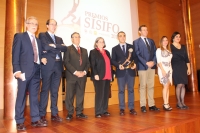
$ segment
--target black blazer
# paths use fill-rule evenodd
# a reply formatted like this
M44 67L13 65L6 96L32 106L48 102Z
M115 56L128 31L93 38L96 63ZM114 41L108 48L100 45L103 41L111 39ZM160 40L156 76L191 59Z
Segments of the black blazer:
M75 45L70 45L72 46L68 46L68 50L65 52L64 57L64 65L66 69L66 80L69 81L75 81L79 80L86 81L87 77L87 75L86 75L83 77L79 78L73 74L76 71L84 71L88 72L89 67L90 69L90 64L87 51L85 48L80 47L82 60L82 64L80 67L80 61L79 63L80 57L80 56L77 50L74 46Z
M91 66L91 79L94 80L95 80L94 77L96 75L98 75L100 80L102 80L104 78L105 74L105 68L106 66L105 61L103 56L100 52L100 51L95 48L96 49L91 50L90 53L89 58ZM111 59L110 54L106 49L105 51L107 55L110 60L110 64L111 76L112 74L111 63ZM112 79L112 76L111 77Z
M119 65L124 63L127 58L128 58L129 54L128 50L131 48L133 49L132 55L131 56L130 61L131 61L135 60L134 61L137 65L137 58L135 53L134 46L130 44L127 44L126 42L126 54L125 56L119 44L112 48L112 61L111 59L112 65L114 65L116 68L116 77L124 77L124 76L126 72L126 70L121 70L119 69ZM135 76L136 74L136 70L134 69L129 69L131 68L127 69L130 76Z
M41 40L42 44L43 51L45 51L45 54L44 52L43 57L47 58L47 63L46 65L42 65L42 69L48 70L52 70L53 69L56 57L56 54L58 54L61 59L60 62L61 66L62 67L58 69L62 71L64 70L63 68L63 64L62 59L61 52L65 52L67 50L67 46L63 45L64 44L62 38L61 38L57 36L55 36L55 39L56 43L54 43L53 39L51 37L48 32L44 32L39 34L39 39ZM49 44L55 44L56 48L49 46Z
M24 33L16 33L14 36L14 38L12 50L12 57L13 73L15 73L17 71L22 71L20 72L25 73L25 78L30 77L33 71L34 65L34 54L32 44L29 36L27 32L22 32ZM41 57L42 49L40 40L36 38L38 49L39 60Z

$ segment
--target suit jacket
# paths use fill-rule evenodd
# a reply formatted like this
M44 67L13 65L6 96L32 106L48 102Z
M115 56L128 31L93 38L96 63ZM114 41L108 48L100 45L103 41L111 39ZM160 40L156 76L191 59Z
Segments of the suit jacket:
M116 45L116 46L112 48L112 61L111 59L112 65L114 65L116 68L116 77L124 77L126 72L126 70L121 70L119 69L119 65L124 63L127 58L128 58L129 54L128 50L131 48L133 49L133 51L131 55L130 61L133 61L133 59L136 64L137 62L137 58L134 50L134 46L130 44L127 44L126 42L126 56L123 52L120 46L121 45ZM130 76L135 76L136 74L135 69L129 69L131 68L127 69Z
M54 66L54 64L56 61L56 54L58 54L60 58L60 60L61 68L58 69L62 71L64 70L63 67L62 57L61 52L65 52L67 50L67 46L63 45L64 44L62 38L61 38L57 36L55 36L55 44L52 38L49 34L48 32L44 32L39 34L39 39L41 40L42 44L43 51L45 51L45 54L44 52L43 57L47 58L47 63L46 65L42 65L42 69L48 70L52 70ZM53 44L57 47L56 48L49 46L49 44Z
M32 44L29 36L27 32L22 32L24 33L16 33L14 36L14 38L12 50L12 57L13 73L17 72L18 71L22 71L20 72L25 73L25 77L30 77L33 71L34 65L34 54ZM36 38L38 49L39 60L41 57L42 49L40 40Z
M137 66L138 70L146 70L148 69L148 65L147 67L146 62L150 61L154 61L154 63L155 65L151 68L154 69L156 68L156 48L155 44L153 40L149 38L147 38L150 46L150 52L149 52L147 47L145 43L142 39L141 37L139 38L134 41L133 40L133 44L135 47L135 51L138 58L138 62Z
M70 46L68 46L68 50L64 53L64 65L66 69L66 80L69 81L77 81L79 80L86 81L87 77L87 75L86 75L83 77L79 78L73 74L76 71L84 71L88 72L89 67L90 69L90 64L89 62L87 50L84 48L80 47L81 54L82 60L82 65L80 65L80 56L76 48L72 45Z
M91 50L90 53L89 58L91 66L91 79L94 80L95 80L94 77L96 75L98 75L100 80L102 80L104 78L105 74L106 69L105 71L106 66L105 61L103 56L100 52L100 51L95 48L96 49ZM110 60L110 64L111 64L111 59L109 51L105 50L105 51L107 55ZM111 74L112 76L112 72L111 65L110 66Z

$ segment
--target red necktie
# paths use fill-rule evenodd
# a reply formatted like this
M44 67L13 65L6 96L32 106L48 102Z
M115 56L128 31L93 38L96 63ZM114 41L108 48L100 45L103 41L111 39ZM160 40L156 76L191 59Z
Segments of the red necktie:
M38 57L37 49L36 46L35 39L34 35L31 35L32 39L31 43L32 43L33 50L34 54L34 62L37 63Z
M80 55L80 61L79 59L80 63L80 67L82 64L82 60L81 55L81 51L79 46L77 46L77 50Z

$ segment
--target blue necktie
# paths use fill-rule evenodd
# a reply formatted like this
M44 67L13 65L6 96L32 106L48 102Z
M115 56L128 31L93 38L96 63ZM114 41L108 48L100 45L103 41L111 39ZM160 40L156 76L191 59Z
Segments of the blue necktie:
M55 40L55 36L52 34L51 36L54 42L55 43L56 43Z
M124 55L126 55L125 46L123 44L122 48Z

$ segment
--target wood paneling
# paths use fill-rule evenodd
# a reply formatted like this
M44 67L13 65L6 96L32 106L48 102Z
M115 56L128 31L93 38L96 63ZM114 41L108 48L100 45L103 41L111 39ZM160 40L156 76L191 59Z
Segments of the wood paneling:
M0 20L1 24L0 25L0 109L3 109L4 107L4 103L3 105L4 101L3 99L4 89L3 91L4 85L4 46L5 30L5 21L6 5L6 0L0 0L0 11L1 15Z

